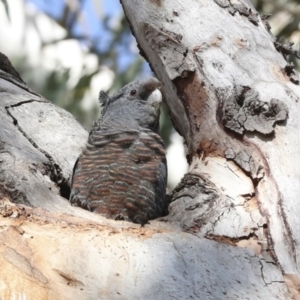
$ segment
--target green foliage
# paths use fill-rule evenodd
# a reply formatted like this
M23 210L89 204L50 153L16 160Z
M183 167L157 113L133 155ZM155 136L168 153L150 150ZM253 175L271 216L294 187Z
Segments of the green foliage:
M174 131L173 126L171 120L167 112L167 110L165 106L162 106L161 110L160 123L160 134L162 138L164 141L166 147L168 147L170 143L170 136L173 129Z
M128 69L124 70L119 72L118 75L115 80L112 87L111 86L110 92L113 92L118 90L125 85L130 82L137 77L138 74L140 74L144 63L143 59L141 57L137 57L137 59L130 65L129 65Z
M72 1L62 1L62 13L58 16L47 15L67 31L67 35L60 40L42 43L43 48L52 44L57 44L63 41L77 39L83 47L87 48L87 53L94 54L98 59L98 64L93 72L83 71L80 78L77 83L70 88L68 83L70 79L70 69L65 69L58 66L54 71L40 70L41 75L37 81L37 76L29 75L37 71L27 64L25 59L14 63L17 69L20 70L21 75L32 88L40 93L57 105L70 111L85 128L89 129L92 123L97 117L99 113L99 107L95 100L95 105L88 111L84 110L81 105L82 100L85 94L89 89L93 76L99 72L102 66L107 66L115 75L115 79L113 85L108 92L112 93L129 82L135 79L142 71L145 65L144 60L138 55L131 53L128 46L134 41L130 31L129 26L123 14L117 19L114 17L102 16L101 11L98 13L99 25L106 33L110 38L95 37L86 30L86 24L82 22L82 12L84 1L78 1L79 5L74 11L74 6L70 5ZM120 66L120 55L127 55L126 66ZM1 0L5 5L7 0ZM35 19L30 21L34 23ZM30 0L25 1L30 2Z

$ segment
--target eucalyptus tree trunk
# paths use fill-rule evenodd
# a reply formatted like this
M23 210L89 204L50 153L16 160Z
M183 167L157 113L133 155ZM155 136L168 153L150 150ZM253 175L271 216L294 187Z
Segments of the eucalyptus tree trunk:
M176 129L186 140L190 170L173 192L168 216L151 222L144 227L123 221L110 220L70 205L68 201L69 183L73 165L86 142L87 134L71 115L30 90L5 58L0 55L0 264L0 299L257 299L299 299L299 248L300 228L298 218L300 207L296 204L299 198L299 123L298 118L300 89L297 74L277 50L290 51L285 45L275 44L264 19L257 15L250 3L241 1L203 1L122 0L123 7L142 52L163 84L165 100Z
M286 62L285 55L293 51L290 46L277 43L271 33L265 16L260 17L249 1L230 1L226 0L204 1L158 1L121 0L123 7L143 56L149 61L154 72L163 83L165 100L175 127L184 138L188 149L189 172L173 193L173 200L169 210L168 222L179 224L182 230L200 238L203 242L209 240L227 249L220 255L207 257L207 265L213 264L212 260L218 260L220 265L230 262L230 273L209 271L207 276L214 279L223 274L221 281L210 291L215 298L221 299L222 284L228 281L236 291L237 298L243 298L241 290L246 286L239 281L255 276L275 293L273 298L281 297L279 291L287 285L293 295L299 297L300 243L300 167L300 138L299 99L300 95L299 78L292 66ZM243 251L243 260L238 261L229 256L227 251ZM252 266L250 274L243 269L250 261ZM255 299L253 286L249 291L249 299ZM207 267L199 265L199 275ZM200 279L199 291L202 283Z

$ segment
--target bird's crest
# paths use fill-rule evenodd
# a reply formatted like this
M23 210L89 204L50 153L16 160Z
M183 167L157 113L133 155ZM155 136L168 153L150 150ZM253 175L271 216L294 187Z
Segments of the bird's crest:
M108 103L110 99L109 95L102 90L101 90L99 94L99 101L101 106L103 107L107 106Z
M99 94L99 99L100 105L102 109L101 111L101 115L103 115L105 112L107 108L111 101L111 99L107 93L105 93L102 89Z

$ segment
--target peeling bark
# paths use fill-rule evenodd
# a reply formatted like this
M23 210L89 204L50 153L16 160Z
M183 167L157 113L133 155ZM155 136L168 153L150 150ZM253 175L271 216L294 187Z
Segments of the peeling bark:
M277 43L264 16L260 17L249 1L233 1L229 0L174 2L161 1L159 9L150 1L122 0L124 10L143 55L150 63L153 70L164 85L165 100L175 127L184 138L187 146L190 169L174 192L169 215L166 219L170 223L179 224L183 231L188 232L202 239L211 239L230 248L252 248L257 255L263 257L258 269L266 285L273 281L283 283L288 286L291 293L286 299L297 298L299 293L295 292L299 286L299 248L300 236L297 229L300 225L297 217L300 212L297 202L300 195L298 184L300 173L297 163L300 155L299 138L300 123L298 118L300 89L297 71L285 62L286 55L298 55L290 46ZM285 277L269 280L267 273L271 267L280 271ZM231 267L238 273L243 264L236 266L233 262ZM294 280L285 280L291 275Z
M240 87L239 85L234 93L225 98L224 103L221 98L220 102L222 106L222 115L220 117L224 126L229 129L237 133L242 134L246 131L260 133L266 135L273 133L275 124L281 121L286 121L288 114L288 110L285 104L281 101L277 99L272 99L268 102L264 102L260 100L256 92L252 91L250 87ZM218 97L222 98L222 95Z
M201 239L191 234L182 232L174 227L154 221L144 229L134 224L106 220L106 225L100 222L88 221L68 215L51 214L41 209L25 208L21 209L3 201L0 205L0 220L1 224L0 239L0 262L2 267L0 271L1 285L0 295L2 299L45 299L192 299L247 299L251 294L251 299L286 299L287 292L280 272L260 256L256 256L251 249L232 247L207 239ZM246 277L236 273L232 267L232 261L242 267L241 271Z

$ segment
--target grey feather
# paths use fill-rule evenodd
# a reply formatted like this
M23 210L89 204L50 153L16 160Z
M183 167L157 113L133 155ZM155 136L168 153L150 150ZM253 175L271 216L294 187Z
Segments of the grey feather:
M129 84L110 96L101 91L99 97L102 108L101 117L95 122L90 134L87 146L79 158L74 168L70 199L71 203L101 214L110 218L127 220L144 225L149 220L164 215L166 211L166 201L165 194L166 190L167 170L165 152L163 142L158 134L159 106L161 101L160 84L155 78L138 80Z

